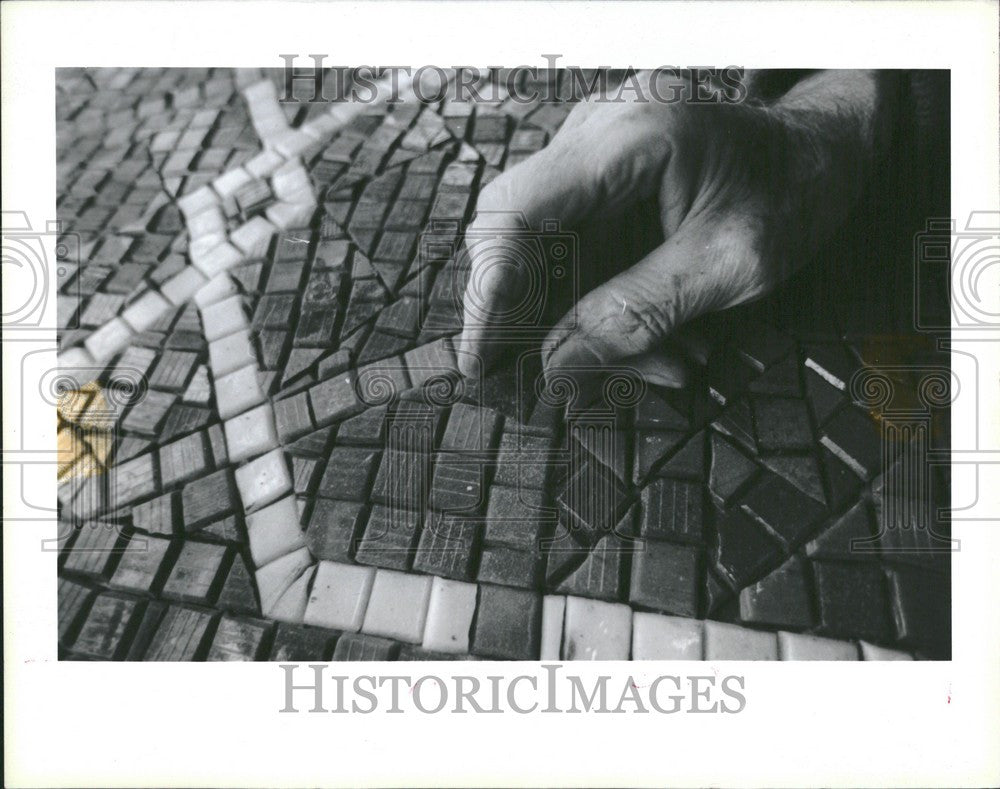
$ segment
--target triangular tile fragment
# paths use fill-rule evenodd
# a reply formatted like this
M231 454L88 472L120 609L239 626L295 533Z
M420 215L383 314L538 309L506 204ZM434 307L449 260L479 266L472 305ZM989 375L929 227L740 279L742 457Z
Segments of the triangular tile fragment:
M294 348L289 354L281 384L283 387L311 366L325 351L321 348Z
M324 455L329 445L333 429L332 427L326 427L313 432L299 439L292 444L286 447L287 452L293 456L310 457L320 457Z
M826 499L818 465L814 456L808 455L762 457L762 461L777 474L787 480L804 493L821 504L826 504Z
M705 474L705 455L706 449L705 445L706 439L705 431L700 431L695 435L659 470L658 475L688 479L703 479Z
M120 463L138 456L151 446L152 442L148 440L132 436L126 436L122 440L117 449L115 455L115 462Z
M242 537L237 526L236 517L231 515L202 527L198 532L200 536L210 537L229 542L242 542Z
M217 606L224 610L253 615L259 615L259 610L253 580L251 575L242 556L236 556L219 597Z
M753 475L757 468L756 464L719 435L713 432L711 439L712 455L709 479L709 490L724 503L728 503L736 493Z

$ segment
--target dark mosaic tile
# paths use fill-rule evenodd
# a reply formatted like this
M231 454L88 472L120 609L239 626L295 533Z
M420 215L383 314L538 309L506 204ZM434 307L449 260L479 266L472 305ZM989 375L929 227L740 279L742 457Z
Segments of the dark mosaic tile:
M532 550L520 550L504 545L487 545L483 549L480 557L477 580L482 583L490 583L527 589L537 588L541 581L541 569L538 551Z
M758 444L762 451L786 451L805 450L812 447L813 441L808 412L804 401L796 399L756 396L752 400L757 439Z
M163 596L170 598L195 603L207 603L218 592L223 580L221 573L226 552L226 548L220 545L190 541L183 542L180 553L163 588Z
M475 514L484 508L485 498L483 481L486 470L483 463L461 457L452 457L445 455L439 455L435 463L429 499L430 506L438 511L467 515Z
M184 485L182 493L182 509L185 529L189 530L198 526L226 516L232 511L236 502L232 472L226 468Z
M806 629L814 625L806 577L801 561L794 557L756 583L743 589L739 597L740 619L745 623L794 630Z
M171 540L136 533L129 541L127 548L122 552L120 560L109 584L114 588L148 594L159 591L171 562Z
M253 615L259 614L259 607L253 577L243 557L238 555L234 560L229 570L218 598L216 605L220 610Z
M734 587L740 588L752 579L764 572L767 567L777 562L781 555L780 549L775 541L768 537L763 528L742 510L734 509L724 514L716 523L717 541L715 555L716 566Z
M275 631L273 642L268 659L272 662L289 662L326 661L332 657L333 647L337 634L332 631L302 625L279 623Z
M654 479L641 493L642 511L640 522L640 534L644 537L696 543L702 541L703 519L703 492L700 484L671 479Z
M624 577L627 566L627 557L631 555L631 545L614 535L608 535L599 540L586 554L583 562L560 583L557 590L562 593L615 601L620 601L623 596ZM550 564L553 556L550 552Z
M352 558L357 542L360 538L365 520L364 504L358 502L338 501L327 499L318 499L312 511L306 535L306 540L311 553L318 559L347 562Z
M490 489L486 520L485 539L489 544L504 545L526 551L538 551L540 538L547 525L553 523L555 512L551 507L546 506L546 501L541 491L529 488L510 488L495 484Z
M471 652L486 657L513 660L537 660L540 645L541 597L533 592L485 584L480 586L476 621L474 626Z
M894 568L888 572L892 612L897 638L901 643L925 649L936 659L947 659L951 654L951 583L947 576L922 572L913 568Z
M819 561L813 563L813 573L816 580L816 586L820 625L823 632L833 636L845 638L860 638L877 643L887 643L891 641L892 633L885 579L880 568L872 564L844 564Z
M459 580L468 581L473 580L476 561L478 557L478 545L481 528L480 524L472 520L431 512L422 531L412 567L417 571Z
M806 545L806 553L813 558L840 560L869 560L877 558L877 545L875 541L875 533L872 527L872 518L867 503L861 501L837 519Z
M258 620L239 619L223 616L220 620L206 656L206 661L255 661L261 659L272 627L270 623Z
M294 396L275 401L273 406L276 427L279 438L283 443L289 443L312 431L314 427L312 420L308 394L303 392Z
M204 434L200 432L191 434L161 447L159 454L160 477L164 488L174 487L201 475L210 468L207 459L207 449Z
M150 533L171 536L175 531L180 521L180 506L179 495L175 492L171 492L148 501L132 508L132 524L136 529Z
M724 504L728 504L739 491L752 479L758 468L755 463L714 431L711 435L711 463L709 475L709 490Z
M374 506L371 511L355 556L356 562L380 567L403 570L409 569L415 555L422 517L416 512L378 506Z
M72 640L79 628L91 602L94 592L88 587L60 577L57 591L58 633L60 644L64 644Z
M844 408L838 412L825 424L821 441L825 447L862 479L869 480L882 471L882 443L877 427L869 418L856 408Z
M365 501L372 483L372 478L382 453L377 449L342 447L337 446L331 453L318 489L318 494L324 497L343 500Z
M678 545L647 539L643 548L638 548L632 559L632 567L629 598L633 604L686 616L697 616L700 579L700 567L699 552L696 547Z
M742 501L746 511L780 537L787 545L794 546L804 540L812 532L815 525L826 512L825 508L780 477L768 473L747 494Z
M148 661L188 661L201 659L208 646L208 640L213 617L205 612L173 605L165 615L143 658Z
M78 636L72 646L73 652L98 660L118 660L123 658L133 635L141 613L143 602L124 595L113 593L102 593L96 597Z

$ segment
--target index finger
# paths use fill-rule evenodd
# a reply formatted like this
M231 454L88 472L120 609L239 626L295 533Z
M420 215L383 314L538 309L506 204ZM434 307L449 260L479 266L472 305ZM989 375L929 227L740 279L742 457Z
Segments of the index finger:
M606 157L585 123L565 130L554 137L550 145L499 176L484 188L477 203L475 219L466 231L466 249L471 264L463 301L463 330L458 341L460 369L470 375L487 350L489 340L503 337L505 330L518 325L523 316L518 308L531 294L532 283L523 245L523 230L537 230L545 222L553 220L564 225L580 220L593 211L601 201L600 170ZM516 231L522 231L520 242Z

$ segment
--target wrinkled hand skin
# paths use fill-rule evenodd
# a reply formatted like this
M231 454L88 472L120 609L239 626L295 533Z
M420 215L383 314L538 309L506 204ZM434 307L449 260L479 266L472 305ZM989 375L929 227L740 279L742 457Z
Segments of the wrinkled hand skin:
M825 71L812 74L770 105L750 98L741 104L664 103L651 97L670 95L665 74L657 75L656 91L650 91L651 74L641 75L644 101L635 96L625 103L585 102L578 104L546 148L496 178L481 191L472 231L496 230L497 212L520 212L534 228L546 220L558 220L563 228L622 213L640 201L657 197L665 242L630 268L585 295L549 334L542 349L547 377L561 369L600 368L611 364L632 366L654 385L682 385L684 369L664 347L677 327L705 313L731 307L764 296L806 263L846 218L874 166L878 73ZM495 266L496 251L484 262L470 249L473 288L465 294L464 329L459 341L463 362L489 353L488 340L502 335L503 327L493 325L488 316L520 293L517 265Z

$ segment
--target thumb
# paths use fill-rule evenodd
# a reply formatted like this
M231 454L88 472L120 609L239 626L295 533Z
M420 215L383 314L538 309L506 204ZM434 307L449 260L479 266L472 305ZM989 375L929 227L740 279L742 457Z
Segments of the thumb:
M727 307L760 294L752 245L743 241L744 234L716 226L713 233L692 223L680 228L674 235L631 268L588 293L566 314L549 334L543 346L543 357L547 377L557 370L584 378L589 372L598 373L608 365L645 357L662 348L664 341L677 326L706 312Z

